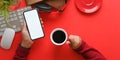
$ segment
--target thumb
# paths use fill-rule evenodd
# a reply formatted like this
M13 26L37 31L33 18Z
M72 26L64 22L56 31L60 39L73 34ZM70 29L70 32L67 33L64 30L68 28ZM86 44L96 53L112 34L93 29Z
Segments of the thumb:
M26 22L24 20L22 30L26 30L27 29L26 26Z
M67 41L66 44L69 45L72 43L69 41Z
M66 44L70 46L71 48L72 46L72 45L71 41L67 41Z

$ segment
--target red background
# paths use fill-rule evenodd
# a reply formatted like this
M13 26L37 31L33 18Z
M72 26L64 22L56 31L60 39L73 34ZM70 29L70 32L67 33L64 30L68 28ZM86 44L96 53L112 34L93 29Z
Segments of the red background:
M98 50L109 60L120 60L119 55L120 57L120 47L119 49L120 41L120 10L119 5L120 7L120 1L118 0L104 0L103 3L102 8L97 12L93 14L89 15L83 14L79 11L77 9L74 4L75 0L70 0L67 7L66 7L64 12L57 12L55 11L50 13L46 13L46 14L41 13L41 17L43 18L44 24L45 37L41 39L37 40L35 40L30 52L30 55L28 56L28 60L81 60L79 59L83 60L81 59L83 58L74 51L67 45L65 44L62 46L56 46L51 43L50 38L50 34L53 29L58 27L63 28L67 31L68 35L72 34L81 36L81 38L85 41L91 46L92 46ZM15 53L16 49L19 44L21 40L21 33L19 32L17 33L16 33L14 41L12 46L10 50L5 50L0 47L0 60L12 60L13 57ZM25 4L24 0L21 1L23 1L19 8L25 6Z

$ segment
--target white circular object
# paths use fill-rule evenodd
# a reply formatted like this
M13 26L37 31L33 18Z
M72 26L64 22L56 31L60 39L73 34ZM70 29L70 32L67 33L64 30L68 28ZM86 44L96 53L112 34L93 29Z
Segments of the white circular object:
M57 28L53 30L50 35L51 42L56 45L62 45L66 42L68 37L67 34L67 33L64 29L60 28ZM64 32L65 36L65 40L61 43L56 43L55 40L54 42L52 37L55 31L56 32L57 31L61 31Z

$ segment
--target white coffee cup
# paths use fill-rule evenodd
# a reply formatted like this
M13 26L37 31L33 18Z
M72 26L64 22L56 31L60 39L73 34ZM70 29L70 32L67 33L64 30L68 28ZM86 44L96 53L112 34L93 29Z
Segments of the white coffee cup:
M51 42L56 45L62 45L66 42L68 37L67 34L67 33L64 29L60 28L56 28L51 32L50 36Z

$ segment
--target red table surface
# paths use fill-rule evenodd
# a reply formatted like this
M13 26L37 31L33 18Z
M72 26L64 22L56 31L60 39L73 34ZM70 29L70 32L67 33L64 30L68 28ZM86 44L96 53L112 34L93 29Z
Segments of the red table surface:
M93 14L89 15L83 14L79 11L77 9L74 4L75 0L70 0L67 7L65 8L64 12L56 12L46 13L41 13L41 17L43 18L44 24L43 22L44 26L45 37L41 39L35 40L30 52L29 57L28 55L28 60L83 60L81 56L74 51L67 45L65 44L61 46L57 46L53 45L51 41L50 40L50 34L53 29L58 27L61 28L65 29L67 31L68 35L72 34L81 36L81 38L85 41L91 46L92 46L98 50L109 60L120 60L119 55L120 57L120 47L119 49L120 41L120 7L119 9L120 4L120 0L104 0L103 3L102 8L97 12ZM0 47L0 60L12 60L12 59L21 40L21 33L19 32L17 33L16 33L14 41L12 46L10 50L5 50ZM23 1L21 5L19 6L21 7L25 6L25 4L24 0L21 1Z

